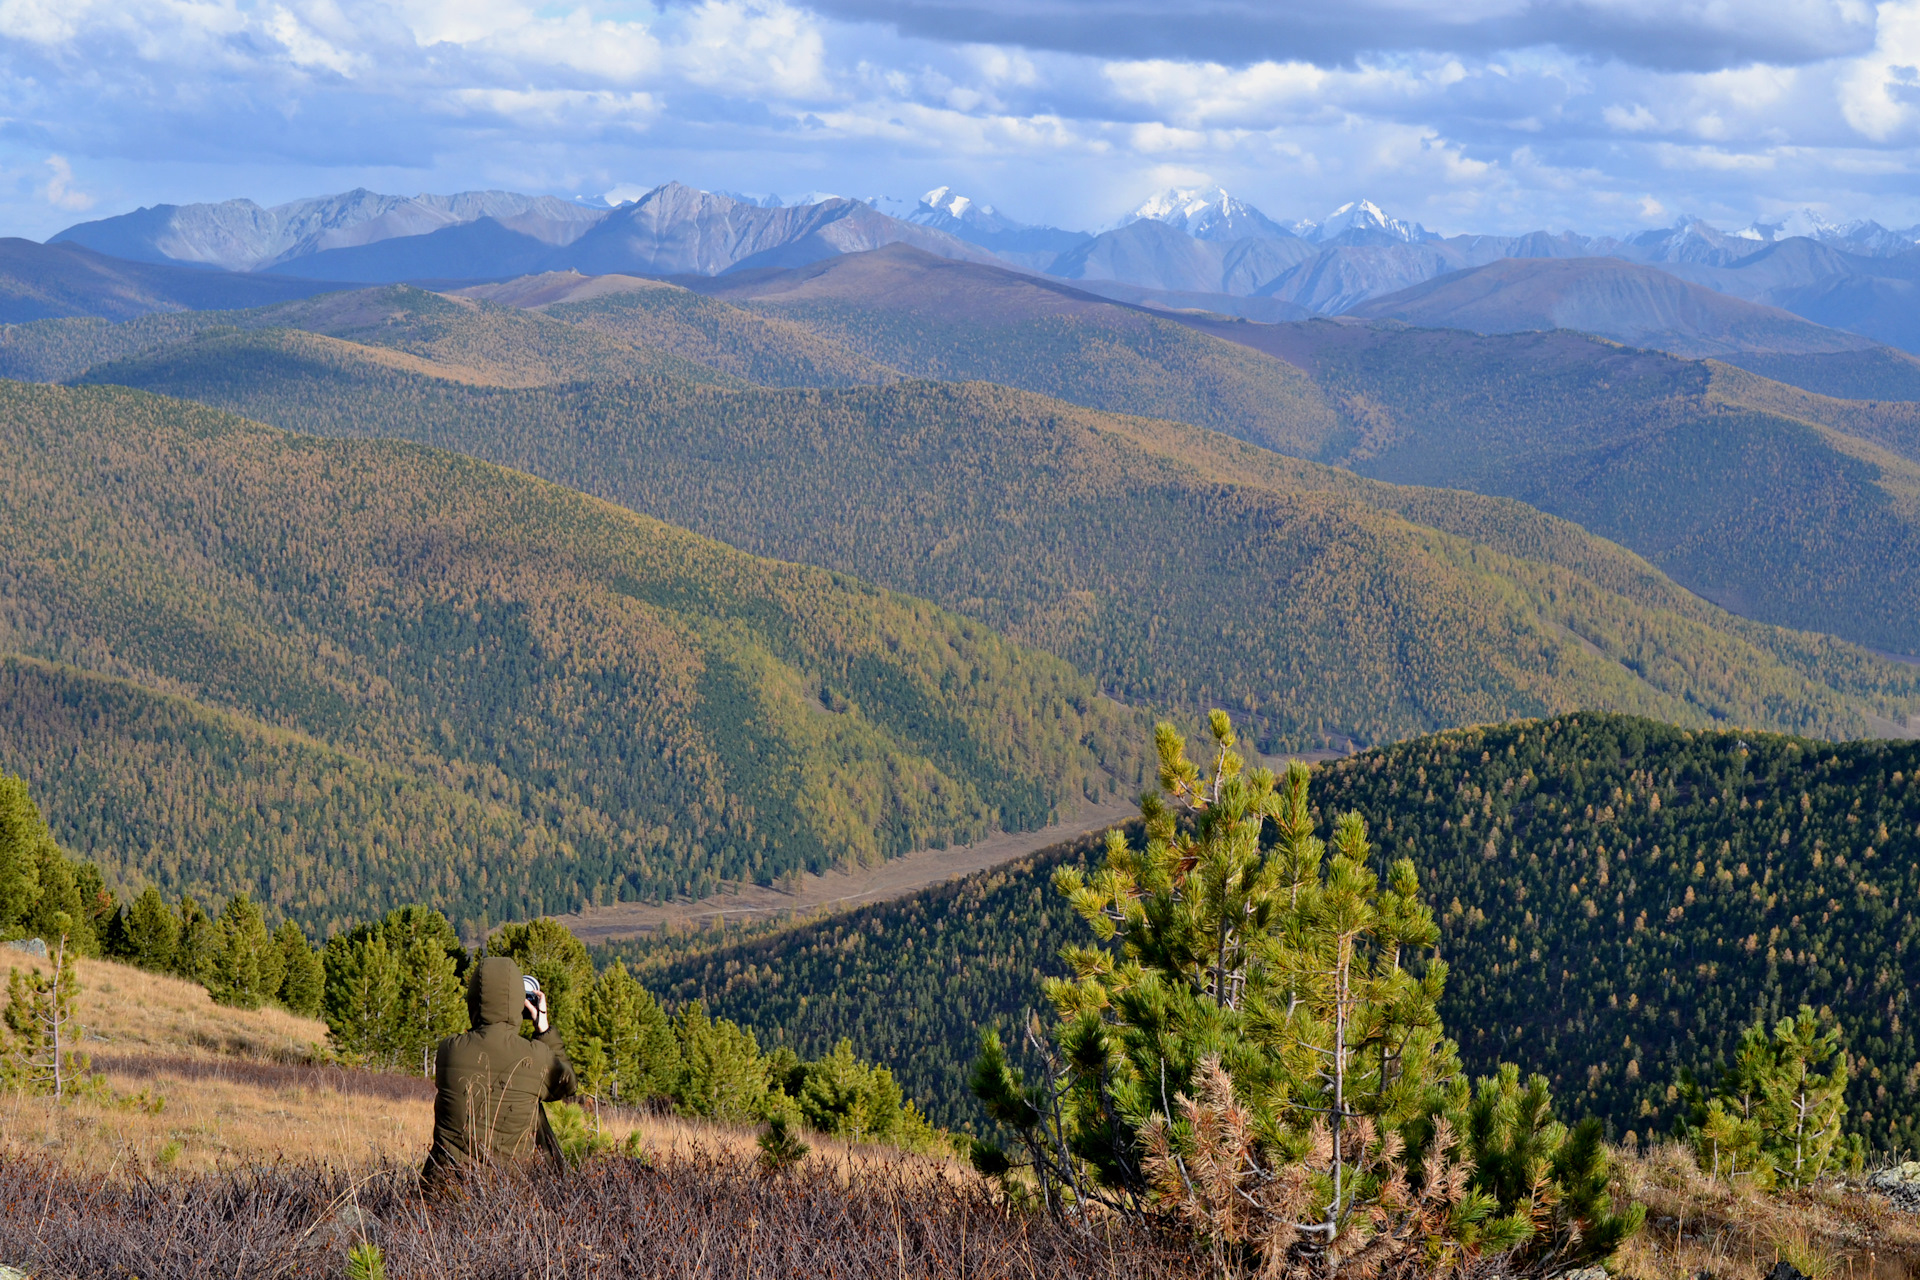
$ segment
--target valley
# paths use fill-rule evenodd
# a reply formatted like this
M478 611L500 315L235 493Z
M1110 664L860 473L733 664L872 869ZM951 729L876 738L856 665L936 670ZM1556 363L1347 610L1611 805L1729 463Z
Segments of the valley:
M1166 739L1231 714L1236 761L1310 761L1297 812L1274 807L1247 830L1248 885L1311 848L1313 894L1345 882L1404 934L1394 964L1412 1047L1436 1064L1422 1115L1465 1115L1505 1062L1538 1072L1545 1104L1649 1198L1691 1115L1687 1081L1723 1070L1745 1029L1812 1007L1846 1044L1846 1141L1880 1154L1920 1142L1911 1011L1920 790L1920 383L1909 355L1634 258L1500 254L1396 292L1354 287L1400 262L1224 213L1235 238L1208 240L1153 217L1052 250L1078 277L1001 257L952 230L838 200L742 215L729 238L700 234L728 199L682 189L593 220L547 206L388 210L433 229L355 243L260 241L252 269L205 272L192 308L155 260L95 273L101 303L0 330L0 774L47 817L33 915L6 907L25 819L0 813L0 919L88 918L87 944L155 971L84 979L152 986L152 1028L115 1024L102 1078L124 1093L165 1085L193 1122L99 1121L155 1167L261 1146L274 1089L375 1158L420 1145L419 1116L374 1133L347 1102L459 1026L458 977L481 954L508 955L540 980L617 1141L651 1142L712 1121L772 1126L701 1133L777 1175L782 1125L912 1152L969 1181L1016 1129L981 1054L990 1031L1029 1086L1048 1077L1040 1045L1091 1054L1085 1028L1152 1013L1151 1000L1080 1007L1102 969L1071 873L1132 864L1243 792L1194 790ZM260 1049L200 992L261 1004L319 1047ZM65 1143L88 1168L103 1149L56 1116L15 1109L0 1140ZM1114 890L1109 917L1166 922L1206 895ZM1154 286L1132 282L1174 235L1188 267ZM448 281L358 285L424 260L447 266ZM283 960L234 976L255 934ZM461 279L477 254L511 275Z

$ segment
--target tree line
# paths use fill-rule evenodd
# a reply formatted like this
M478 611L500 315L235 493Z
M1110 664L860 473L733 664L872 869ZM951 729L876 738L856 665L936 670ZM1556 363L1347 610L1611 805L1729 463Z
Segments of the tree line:
M1806 1005L1838 1027L1852 1065L1843 1087L1851 1128L1875 1150L1913 1149L1920 1132L1920 1055L1908 994L1920 980L1915 910L1920 878L1920 743L1869 741L1835 744L1768 734L1690 731L1635 717L1583 714L1438 735L1337 760L1313 771L1315 811L1365 813L1382 865L1412 857L1435 912L1452 975L1440 1004L1468 1071L1485 1075L1504 1060L1531 1063L1569 1107L1601 1118L1614 1140L1670 1133L1691 1113L1680 1073L1714 1079L1737 1059L1743 1027L1774 1024ZM624 954L670 999L691 999L808 1052L847 1036L859 1051L896 1060L910 1090L949 1126L978 1118L967 1084L976 1025L999 1028L1017 1062L1025 1011L1041 1006L1042 983L1082 927L1047 888L1059 867L1089 868L1101 850L1081 842L911 897L723 946L629 947Z
M766 1052L753 1031L709 1014L697 1000L666 1007L617 960L597 970L585 945L548 917L502 927L470 950L443 913L409 905L337 932L317 947L290 918L270 928L263 910L245 894L231 895L214 915L188 894L171 903L151 885L123 907L104 886L97 867L62 852L21 779L0 773L0 938L38 938L59 955L103 957L202 984L217 1004L250 1009L269 1005L326 1021L330 1051L344 1062L375 1070L423 1071L440 1039L469 1029L466 971L482 955L507 955L541 982L585 1093L616 1105L669 1108L680 1114L737 1122L773 1120L823 1133L931 1150L944 1147L947 1139L906 1095L889 1069L858 1058L845 1039L809 1061L782 1044ZM19 1036L28 1035L36 995L53 1010L57 992L28 993L15 972L7 1025ZM10 1063L39 1060L37 1039L17 1054L0 1053L0 1081L18 1074ZM71 969L63 967L55 981L72 985Z

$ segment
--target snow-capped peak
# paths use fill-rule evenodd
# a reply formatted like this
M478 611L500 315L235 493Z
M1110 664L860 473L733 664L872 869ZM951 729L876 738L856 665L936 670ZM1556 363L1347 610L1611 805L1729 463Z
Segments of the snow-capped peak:
M1164 223L1198 239L1229 240L1251 237L1286 236L1288 232L1251 205L1233 196L1218 185L1204 188L1171 188L1153 195L1114 225L1115 229L1146 220Z
M1297 232L1317 241L1327 241L1349 232L1380 232L1409 243L1417 243L1428 238L1428 233L1418 223L1408 223L1391 217L1369 200L1361 199L1341 205L1318 224L1301 224L1310 228L1304 232Z
M1142 220L1160 221L1185 229L1189 223L1216 207L1226 207L1234 198L1218 185L1199 189L1170 188L1151 196L1122 220L1120 225Z
M1776 222L1755 222L1729 234L1739 238L1769 243L1794 237L1805 237L1817 240L1845 238L1846 232L1812 211L1804 208Z
M968 196L958 194L949 186L942 185L927 192L919 199L921 205L963 221L976 221L982 218L997 218L997 211L990 205L977 203Z

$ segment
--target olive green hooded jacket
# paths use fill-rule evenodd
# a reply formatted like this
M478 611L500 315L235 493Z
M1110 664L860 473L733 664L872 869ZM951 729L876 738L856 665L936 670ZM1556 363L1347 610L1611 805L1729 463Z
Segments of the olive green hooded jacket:
M437 1048L434 1138L421 1178L429 1191L438 1189L459 1164L491 1158L521 1159L539 1152L557 1161L560 1153L541 1103L573 1095L576 1081L557 1030L551 1029L530 1040L519 1033L525 999L521 970L510 957L488 957L475 965L469 977L468 1004L473 1030L443 1040Z

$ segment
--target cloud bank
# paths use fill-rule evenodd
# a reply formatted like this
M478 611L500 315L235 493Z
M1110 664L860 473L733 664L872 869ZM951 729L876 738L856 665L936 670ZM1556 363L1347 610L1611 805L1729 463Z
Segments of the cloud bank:
M1247 0L720 0L542 5L513 0L0 0L0 232L41 237L75 220L145 204L249 196L267 202L361 185L402 193L492 187L579 194L638 191L670 177L721 190L907 195L948 183L1027 221L1099 226L1158 186L1218 182L1279 218L1314 217L1361 194L1438 230L1619 232L1693 213L1731 226L1809 206L1832 218L1920 223L1920 0L1353 0L1345 5Z

